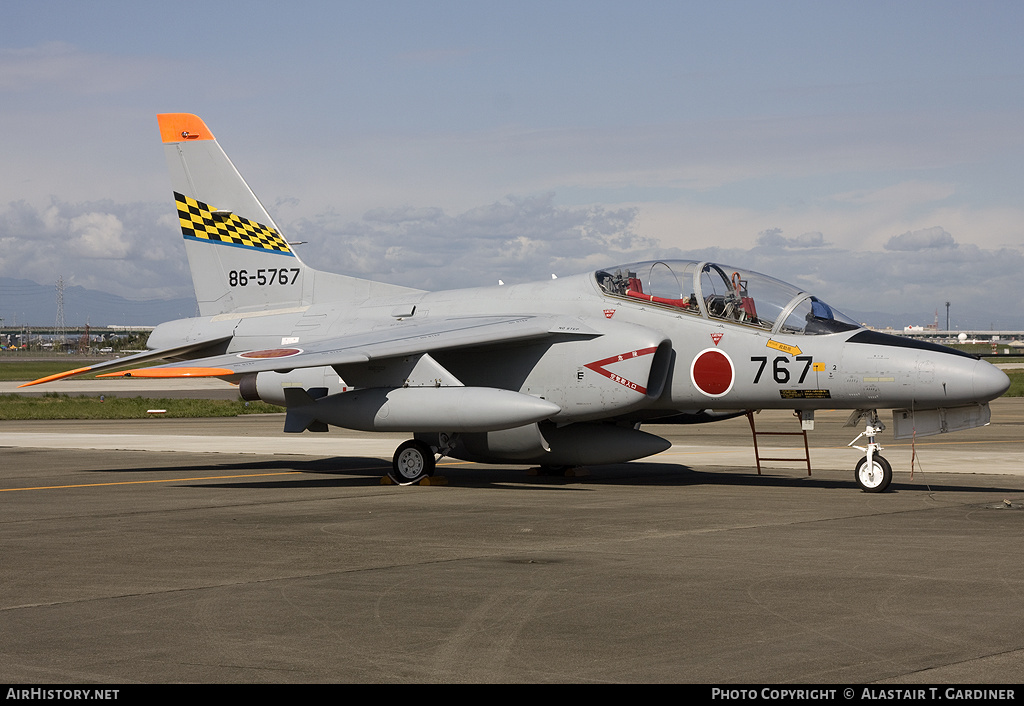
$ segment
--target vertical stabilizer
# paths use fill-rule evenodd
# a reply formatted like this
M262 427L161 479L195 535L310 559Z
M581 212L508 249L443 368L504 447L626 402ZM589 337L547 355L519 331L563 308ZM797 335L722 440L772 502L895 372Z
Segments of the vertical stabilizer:
M207 316L237 311L286 308L302 305L306 268L295 255L270 216L235 168L210 131L198 116L187 114L161 114L158 118L182 232L201 315Z
M201 316L212 316L228 313L290 309L311 304L321 299L358 301L374 296L412 293L416 290L313 270L300 261L271 217L231 162L203 121L197 116L183 113L159 114L158 119L193 281Z

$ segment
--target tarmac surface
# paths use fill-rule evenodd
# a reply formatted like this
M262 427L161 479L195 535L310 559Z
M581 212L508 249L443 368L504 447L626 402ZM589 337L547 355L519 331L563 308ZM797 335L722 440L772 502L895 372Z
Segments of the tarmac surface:
M404 487L380 484L401 435L281 433L283 414L218 420L147 419L128 422L0 422L0 582L0 681L9 683L610 682L773 683L1020 683L1024 677L1024 398L994 401L990 427L906 442L883 443L896 474L890 493L868 494L855 489L852 468L861 454L845 446L861 429L843 428L848 412L819 412L810 441L813 475L799 462L772 462L757 476L746 418L698 426L644 428L675 442L667 452L643 461L591 468L577 476L530 475L524 466L495 467L444 460L437 470L448 484ZM789 413L757 414L758 430L797 430ZM790 442L760 439L763 448Z

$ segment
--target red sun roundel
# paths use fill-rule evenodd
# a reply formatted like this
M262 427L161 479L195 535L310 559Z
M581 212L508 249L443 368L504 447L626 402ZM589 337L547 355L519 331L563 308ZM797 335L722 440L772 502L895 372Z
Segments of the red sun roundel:
M698 390L709 397L721 397L728 393L732 388L735 376L733 363L728 355L720 349L710 348L702 351L694 358L690 368L691 381Z
M279 348L275 349L271 349L245 352L237 355L241 358L257 359L276 358L288 357L296 355L302 352L302 349L292 348Z

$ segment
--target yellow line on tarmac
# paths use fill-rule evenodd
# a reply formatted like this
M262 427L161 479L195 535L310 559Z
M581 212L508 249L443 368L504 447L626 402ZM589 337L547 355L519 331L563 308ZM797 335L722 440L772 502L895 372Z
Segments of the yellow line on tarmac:
M239 475L217 476L150 480L128 481L83 484L16 488L1 488L0 492L6 492L28 490L65 489L73 488L94 487L139 484L160 483L205 480L214 480L238 478L297 474L304 473L301 471L252 474Z
M15 488L0 488L0 492L6 492L36 490L63 489L141 484L163 483L193 481L230 479L287 475L307 473L303 471L288 471L282 472L232 475L163 479L151 480L124 481L97 483ZM356 471L371 471L386 468L384 465L377 467L355 468L341 469L347 472ZM451 466L467 464L472 462L454 461L437 465Z

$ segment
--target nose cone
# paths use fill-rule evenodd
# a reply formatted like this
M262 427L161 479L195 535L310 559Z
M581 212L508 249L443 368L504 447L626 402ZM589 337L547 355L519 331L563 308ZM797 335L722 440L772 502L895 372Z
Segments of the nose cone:
M972 377L974 393L978 401L989 401L998 397L1005 393L1010 385L1010 379L1003 371L985 361L977 361Z

